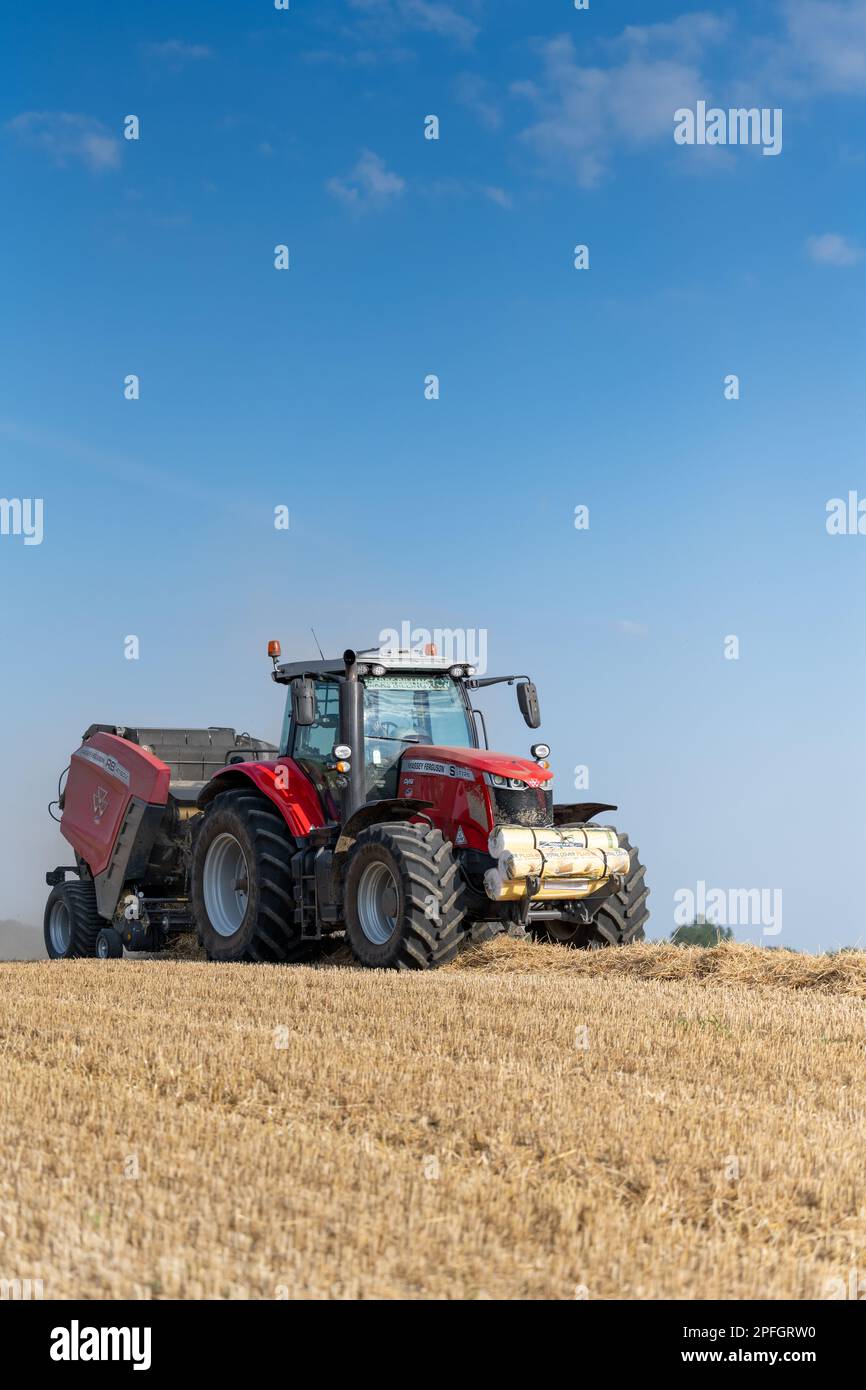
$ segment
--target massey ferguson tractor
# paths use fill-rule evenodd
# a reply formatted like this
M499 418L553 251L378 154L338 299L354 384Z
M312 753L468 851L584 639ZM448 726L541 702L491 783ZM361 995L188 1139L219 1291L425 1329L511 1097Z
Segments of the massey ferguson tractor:
M46 949L53 959L160 951L180 933L195 931L211 961L294 962L312 958L334 934L343 932L357 961L372 968L427 969L449 962L466 940L479 941L503 931L587 949L642 940L648 915L643 867L624 833L592 822L612 804L554 802L548 746L537 742L526 758L489 751L483 714L472 707L476 690L502 681L515 686L519 708L529 729L541 725L537 689L526 676L479 677L473 667L441 660L434 650L345 652L341 659L280 663L280 643L271 642L274 681L289 688L279 748L226 728L178 730L91 725L75 753L59 800L61 832L74 850L74 862L45 875L52 889L44 912Z

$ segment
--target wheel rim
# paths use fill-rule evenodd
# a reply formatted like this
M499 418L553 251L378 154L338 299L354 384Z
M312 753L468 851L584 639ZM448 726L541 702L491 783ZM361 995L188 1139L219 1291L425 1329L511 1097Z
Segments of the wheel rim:
M384 863L376 862L367 866L362 873L358 884L357 897L357 909L360 926L366 938L374 945L384 945L391 937L397 928L397 918L399 899L396 882L390 870Z
M52 906L49 918L49 933L52 946L57 955L64 955L68 954L71 936L71 926L69 910L66 903L59 899Z
M242 923L247 909L249 882L248 866L242 847L232 834L222 833L216 837L207 850L203 870L203 896L208 919L219 936L230 937L236 934Z

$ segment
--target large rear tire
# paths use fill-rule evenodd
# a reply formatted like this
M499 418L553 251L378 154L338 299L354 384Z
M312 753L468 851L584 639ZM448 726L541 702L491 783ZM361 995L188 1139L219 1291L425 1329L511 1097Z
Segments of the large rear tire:
M225 962L292 962L308 958L314 947L301 939L293 920L294 901L290 862L296 846L281 815L265 798L253 791L235 789L219 794L205 810L194 844L191 877L191 897L199 938L210 960Z
M406 970L432 969L447 963L455 956L463 940L465 926L461 884L452 847L439 830L405 823L372 825L359 833L351 852L345 880L345 911L347 938L357 960L367 967Z
M62 882L53 887L46 904L44 919L44 939L49 959L69 959L95 956L97 936L105 924L98 914L94 884L88 880Z
M539 939L577 949L597 949L609 946L624 946L645 940L645 926L650 916L646 903L649 893L645 880L645 866L640 862L638 848L631 845L627 834L618 833L620 847L628 850L630 858L629 869L622 886L616 893L604 901L591 924L541 923L532 933Z

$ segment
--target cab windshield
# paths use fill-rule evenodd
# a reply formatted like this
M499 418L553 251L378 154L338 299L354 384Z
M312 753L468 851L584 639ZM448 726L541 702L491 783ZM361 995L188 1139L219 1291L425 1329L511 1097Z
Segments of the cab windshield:
M395 795L396 765L401 755L414 744L433 744L463 748L474 747L474 730L470 715L458 684L446 675L417 674L364 677L364 713L365 757L368 791L377 790L379 794Z

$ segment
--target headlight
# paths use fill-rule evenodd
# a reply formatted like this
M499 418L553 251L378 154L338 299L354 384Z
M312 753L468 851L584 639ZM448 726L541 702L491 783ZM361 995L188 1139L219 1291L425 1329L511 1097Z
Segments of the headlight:
M524 780L517 778L509 778L501 776L497 774L487 773L486 778L489 784L500 789L506 789L518 791L526 790L528 785Z

